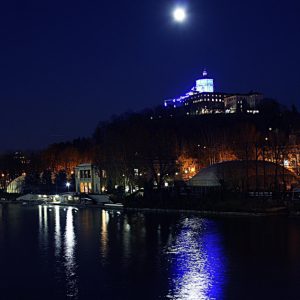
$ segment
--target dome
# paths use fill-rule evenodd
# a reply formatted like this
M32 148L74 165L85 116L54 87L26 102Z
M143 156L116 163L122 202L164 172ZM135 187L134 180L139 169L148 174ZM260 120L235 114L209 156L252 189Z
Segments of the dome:
M25 176L23 175L18 177L11 182L10 183L7 187L7 193L22 193L24 189L25 183Z
M275 187L275 181L277 185L281 186L285 185L289 189L293 185L298 184L299 178L294 173L283 167L274 163L261 161L254 161L229 161L215 164L201 170L201 171L188 181L187 185L194 187L219 187L224 185L230 188L249 189L247 190L271 189Z

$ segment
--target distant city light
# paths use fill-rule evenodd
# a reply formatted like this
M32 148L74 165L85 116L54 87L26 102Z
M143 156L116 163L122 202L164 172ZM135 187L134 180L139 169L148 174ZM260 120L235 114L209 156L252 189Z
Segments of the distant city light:
M173 11L173 17L176 22L180 22L180 23L184 21L185 21L186 17L186 12L184 8L178 7Z

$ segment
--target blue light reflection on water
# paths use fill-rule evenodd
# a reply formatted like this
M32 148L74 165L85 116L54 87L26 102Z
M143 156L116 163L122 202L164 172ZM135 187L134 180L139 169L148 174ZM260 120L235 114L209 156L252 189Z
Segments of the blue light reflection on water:
M223 289L225 284L225 258L223 252L220 233L216 230L214 221L194 217L183 219L179 226L179 231L171 246L166 252L169 257L170 267L170 289L167 298L179 300L187 300L222 299L224 293Z
M100 299L104 300L125 299L135 300L172 299L176 300L195 299L279 299L296 299L299 294L300 263L299 244L300 220L296 218L277 217L263 218L218 218L214 220L175 214L106 211L86 208L77 210L71 207L25 206L13 205L0 205L0 290L0 300L29 299L57 300L64 299Z

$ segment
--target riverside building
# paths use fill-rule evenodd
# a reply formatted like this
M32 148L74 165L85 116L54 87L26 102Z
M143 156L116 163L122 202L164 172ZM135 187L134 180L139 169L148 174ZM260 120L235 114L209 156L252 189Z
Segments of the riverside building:
M75 176L76 192L79 193L94 194L98 194L101 192L100 177L98 174L98 172L97 168L93 165L89 163L85 163L87 164L82 164L76 167L75 170Z

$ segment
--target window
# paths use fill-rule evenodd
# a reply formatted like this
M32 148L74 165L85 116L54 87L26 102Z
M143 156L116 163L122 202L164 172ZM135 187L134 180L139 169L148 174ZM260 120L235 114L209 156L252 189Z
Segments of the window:
M91 178L91 170L80 170L80 178L82 179L87 178Z
M89 183L85 182L81 182L80 185L80 192L83 193L91 193L92 191L92 186L90 182Z

